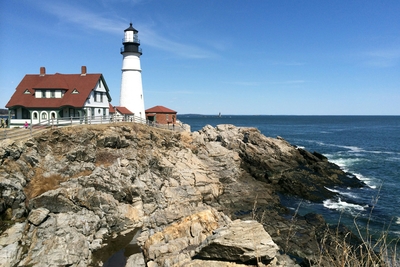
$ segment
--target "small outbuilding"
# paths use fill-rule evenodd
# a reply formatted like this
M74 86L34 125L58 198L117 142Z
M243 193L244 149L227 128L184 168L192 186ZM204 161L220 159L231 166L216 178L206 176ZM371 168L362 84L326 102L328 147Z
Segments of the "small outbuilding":
M125 107L118 106L114 106L113 109L114 113L114 117L116 121L131 121L131 122L135 120L134 113Z
M177 112L163 106L155 106L146 110L145 109L146 119L150 122L152 122L161 124L165 124L169 125L170 124L175 125L176 123L176 116Z

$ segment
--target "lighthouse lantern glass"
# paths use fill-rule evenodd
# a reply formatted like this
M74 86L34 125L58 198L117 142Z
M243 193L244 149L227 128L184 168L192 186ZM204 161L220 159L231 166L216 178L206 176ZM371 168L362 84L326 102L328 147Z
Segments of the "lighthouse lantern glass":
M134 40L134 35L133 31L126 31L125 34L125 38L124 42L133 42Z

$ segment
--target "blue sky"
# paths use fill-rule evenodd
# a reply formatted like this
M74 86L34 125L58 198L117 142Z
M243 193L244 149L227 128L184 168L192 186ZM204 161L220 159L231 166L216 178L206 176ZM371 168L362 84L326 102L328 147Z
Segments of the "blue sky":
M86 65L89 73L103 73L115 105L119 105L122 57L120 52L124 30L132 23L139 32L143 53L141 60L145 108L161 105L177 111L178 115L186 113L219 114L314 115L400 115L400 0L377 1L265 0L204 0L200 1L154 0L72 0L66 1L50 0L32 1L0 1L0 108L4 108L16 87L25 74L38 74L41 66L46 67L46 73L80 73L80 66Z

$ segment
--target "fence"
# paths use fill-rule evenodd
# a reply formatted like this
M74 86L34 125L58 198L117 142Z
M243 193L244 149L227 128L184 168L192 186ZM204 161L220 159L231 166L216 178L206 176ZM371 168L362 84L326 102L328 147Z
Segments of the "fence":
M127 121L120 118L116 118L112 116L92 116L88 117L79 117L61 118L42 121L40 123L29 125L26 129L25 127L5 128L3 132L0 132L0 140L10 139L17 140L33 137L36 134L46 129L59 127L74 126L82 125L109 124L124 123L128 122L137 123L141 123L153 127L165 129L176 131L183 131L185 130L180 124L170 125L161 124L144 120L139 117L132 117Z

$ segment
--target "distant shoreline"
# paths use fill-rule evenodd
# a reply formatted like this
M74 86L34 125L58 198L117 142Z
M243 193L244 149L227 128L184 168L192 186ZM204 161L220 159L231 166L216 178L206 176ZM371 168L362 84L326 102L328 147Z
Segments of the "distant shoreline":
M242 116L240 117L247 116L259 116L280 117L400 117L400 113L399 115L278 115L258 114L248 114L244 115L234 114L221 114L220 116L217 114L179 114L179 112L177 116L182 117L237 117Z

